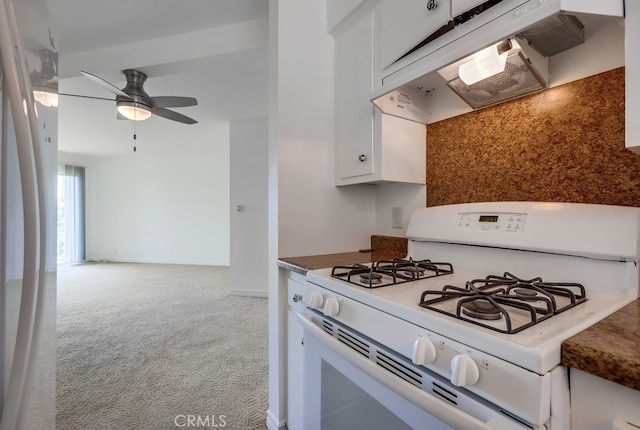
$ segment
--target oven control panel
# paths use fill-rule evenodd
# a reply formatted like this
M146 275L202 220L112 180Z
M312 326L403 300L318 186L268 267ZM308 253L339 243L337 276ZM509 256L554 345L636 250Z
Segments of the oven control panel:
M467 212L458 214L456 221L454 225L454 230L470 231L505 232L517 233L524 231L527 213L493 213Z

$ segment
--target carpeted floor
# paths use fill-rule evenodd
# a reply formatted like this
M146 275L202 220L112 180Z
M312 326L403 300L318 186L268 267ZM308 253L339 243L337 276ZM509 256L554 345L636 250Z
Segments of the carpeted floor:
M57 430L221 428L254 430L265 428L268 388L267 299L228 296L228 269L222 267L113 263L93 263L58 267L57 324L57 403L56 426Z

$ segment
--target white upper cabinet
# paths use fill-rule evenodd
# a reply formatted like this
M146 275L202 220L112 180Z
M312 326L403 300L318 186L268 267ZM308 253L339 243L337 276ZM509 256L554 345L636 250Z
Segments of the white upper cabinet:
M388 182L426 184L426 135L427 129L424 124L384 114L376 108L375 117L374 146L377 154L379 154L374 167L375 173L375 181L380 182Z
M373 14L366 14L363 18L346 28L335 42L336 76L336 125L337 129L336 164L336 176L340 179L356 177L373 173L373 121L374 105L368 100L373 87Z
M367 12L343 28L335 39L336 95L336 185L345 185L362 183L403 182L424 184L426 180L426 125L382 114L369 100L374 85L375 49L374 41L375 13Z
M380 68L385 69L432 33L447 23L451 17L450 0L392 0L385 0L380 5L380 19L379 40L383 41L380 47Z
M487 0L451 0L451 17L455 17L485 2Z
M639 154L640 154L640 121L638 121L638 112L640 112L640 75L640 2L636 1L627 1L625 8L626 20L625 31L625 67L625 105L625 137L626 147Z

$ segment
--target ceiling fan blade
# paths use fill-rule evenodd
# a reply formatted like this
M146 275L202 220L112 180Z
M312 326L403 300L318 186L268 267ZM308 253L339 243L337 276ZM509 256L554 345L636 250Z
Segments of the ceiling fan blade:
M58 93L58 95L63 96L67 96L80 98L84 98L102 100L110 101L112 102L116 100L112 98L108 98L100 97L83 95L66 93Z
M151 101L153 102L153 106L157 108L176 107L185 107L194 106L198 104L197 99L192 97L185 97L163 96L157 97L151 97Z
M198 121L174 111L163 108L154 108L152 109L152 113L167 119L187 124L196 124Z
M117 96L121 96L130 99L131 97L127 94L113 85L107 81L97 76L87 72L81 71L82 74L91 80L95 83L101 86Z

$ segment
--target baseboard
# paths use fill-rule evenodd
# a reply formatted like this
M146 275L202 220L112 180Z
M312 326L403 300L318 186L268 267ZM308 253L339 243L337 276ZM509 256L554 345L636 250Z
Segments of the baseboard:
M268 292L263 291L243 290L230 290L229 293L232 296L256 297L259 297L268 298Z
M286 429L286 424L284 420L278 420L276 416L270 411L272 410L268 410L267 413L267 418L266 422L268 430L279 430Z
M85 261L100 262L125 263L157 264L191 265L220 266L230 267L228 266L230 265L229 261L187 261L165 260L145 259L131 258L133 259L123 258L116 259L110 258L99 258L93 257Z

